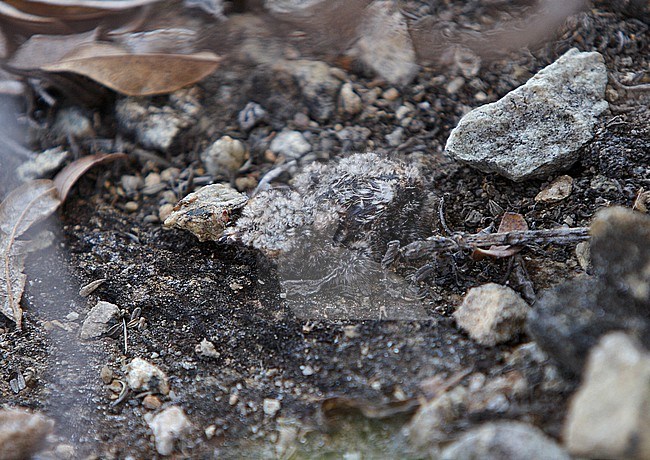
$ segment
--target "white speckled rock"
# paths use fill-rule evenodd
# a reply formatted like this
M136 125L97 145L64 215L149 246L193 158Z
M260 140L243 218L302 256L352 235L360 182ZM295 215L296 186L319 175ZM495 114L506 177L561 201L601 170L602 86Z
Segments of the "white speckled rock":
M165 409L156 415L146 414L145 418L153 433L157 452L161 455L169 455L173 452L176 441L189 431L192 425L182 409L176 406L172 406Z
M594 458L617 458L646 459L650 458L650 414L648 410L650 406L650 354L635 341L623 332L614 332L605 336L591 352L588 360L582 385L572 399L564 429L564 438L569 451L576 456Z
M464 299L462 304L454 314L455 319L460 327L464 330L475 340L483 345L492 346L509 340L523 330L529 308L525 301L511 288L493 283L489 283L478 287L470 289Z
M135 391L151 391L166 394L170 393L166 375L157 367L150 363L140 358L134 358L127 366L127 383L130 388Z
M512 91L498 101L478 108L465 115L451 134L446 145L446 150L449 155L484 172L495 172L515 181L546 176L558 170L568 168L578 159L579 149L592 139L596 117L609 107L603 96L608 78L602 55L596 52L581 52L576 49L571 49L556 61L539 72L524 85Z

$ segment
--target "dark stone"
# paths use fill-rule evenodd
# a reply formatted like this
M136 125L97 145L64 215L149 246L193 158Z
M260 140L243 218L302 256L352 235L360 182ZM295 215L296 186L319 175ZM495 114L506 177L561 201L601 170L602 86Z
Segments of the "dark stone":
M592 238L591 251L595 274L593 278L576 279L544 292L529 314L527 322L528 331L538 344L558 365L568 375L579 377L589 351L607 331L624 330L640 339L650 349L650 217L622 208L610 208L597 214L591 227Z

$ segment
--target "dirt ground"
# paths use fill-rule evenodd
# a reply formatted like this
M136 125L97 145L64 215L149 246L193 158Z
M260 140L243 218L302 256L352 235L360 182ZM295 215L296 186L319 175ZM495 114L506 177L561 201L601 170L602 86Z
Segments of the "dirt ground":
M124 365L136 356L153 363L167 374L172 392L160 400L182 407L195 428L177 444L176 458L317 457L383 458L399 452L411 457L422 457L405 439L402 429L425 396L421 384L432 377L467 379L479 372L490 378L523 374L528 391L511 399L505 411L486 409L464 414L444 429L452 440L459 432L486 420L513 419L528 421L558 439L568 400L577 383L557 376L561 385L541 385L548 363L512 359L518 349L531 340L523 334L512 342L494 347L480 346L458 329L451 315L468 288L490 282L507 283L519 292L524 288L512 272L508 259L473 261L465 251L438 260L434 276L417 283L428 318L421 321L314 321L297 318L295 305L284 298L273 259L237 243L202 243L187 232L165 229L149 215L157 215L162 193L125 195L118 188L124 174L143 176L173 166L182 171L201 168L199 153L221 134L240 139L250 145L254 168L243 174L252 186L274 163L265 153L269 135L286 127L299 127L296 113L310 113L296 86L280 82L268 68L232 62L198 85L202 121L158 160L136 155L133 140L121 141L130 160L96 168L83 177L59 213L42 226L55 233L55 244L28 257L24 329L18 332L8 320L0 319L0 402L39 411L57 420L46 458L55 458L58 444L74 445L74 458L157 458L156 450L144 416L143 395L132 394L115 405L116 392L99 377L106 365L117 379L124 378ZM648 83L649 56L648 23L621 7L624 2L599 2L569 19L556 39L531 51L517 51L483 65L475 78L451 93L447 84L459 75L453 68L422 68L411 84L399 89L398 100L379 99L374 116L351 116L335 111L331 118L299 129L310 132L319 144L316 161L325 162L358 151L371 151L424 163L433 194L444 199L444 215L451 230L472 233L498 222L504 210L522 214L532 229L587 226L598 209L615 204L631 207L640 189L650 189L649 94L622 90L611 81L632 85ZM572 195L557 204L535 203L535 195L555 177L517 183L452 162L442 151L450 131L467 110L499 99L572 47L603 54L610 78L607 95L610 109L601 116L594 137L567 174L574 178ZM536 293L584 273L572 246L531 246L521 253ZM84 316L98 299L111 302L130 313L140 307L146 327L129 329L127 351L122 336L82 342L77 335ZM471 23L488 7L478 1L450 2L421 11ZM246 133L237 126L237 113L251 99L268 108L270 121ZM342 404L333 411L323 401L342 396L361 404L385 407L400 401L405 408L375 419ZM427 101L429 109L417 109L400 146L389 146L386 138L396 127L395 111L406 102L420 108ZM94 111L102 122L97 139L114 139L118 135L111 102ZM350 70L347 77L359 88L388 90L391 86ZM12 163L3 164L0 196L12 189ZM339 139L337 125L370 131L357 139ZM100 278L108 280L87 298L78 296L80 287ZM195 349L204 338L215 344L216 357L201 356ZM282 408L273 417L264 413L263 401L267 398L279 400ZM16 394L9 385L19 372L27 377L27 388ZM399 266L400 274L408 279L420 266ZM56 144L40 134L35 142L45 149ZM150 103L164 106L168 97L155 97ZM129 200L138 203L135 211L126 210ZM81 315L77 321L66 318L72 311ZM94 151L90 141L81 150ZM287 173L276 182L287 182Z

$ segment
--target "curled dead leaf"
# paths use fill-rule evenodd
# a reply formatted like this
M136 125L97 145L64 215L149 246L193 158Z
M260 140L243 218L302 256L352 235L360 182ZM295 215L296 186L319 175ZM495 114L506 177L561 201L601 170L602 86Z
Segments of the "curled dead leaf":
M49 18L55 18L68 21L81 21L102 18L108 15L125 11L159 2L161 0L4 0L5 3L27 14Z
M0 312L16 323L18 330L22 327L22 310L20 303L25 287L26 277L23 272L26 254L29 250L28 242L19 239L32 225L49 217L65 199L72 186L92 166L127 156L123 154L101 154L81 158L70 164L59 173L54 180L45 179L30 181L12 191L0 204Z
M480 260L486 257L501 258L511 257L521 251L522 247L518 246L508 245L502 246L492 245L489 249L475 248L471 257L475 260ZM506 212L503 216L500 224L497 233L507 233L517 231L525 231L529 229L528 225L521 214Z
M7 63L9 69L31 70L38 69L46 65L58 62L70 53L77 49L82 45L94 42L98 34L97 29L88 32L79 34L65 35L34 35L22 44Z
M87 77L103 85L120 93L131 96L140 96L170 93L183 87L197 82L216 70L221 58L210 52L203 52L186 55L158 53L144 54L134 54L118 46L108 43L93 43L87 45L83 45L57 62L43 66L42 70L50 72L69 72Z
M100 154L85 156L69 164L58 173L54 180L54 184L62 201L65 201L70 190L77 180L91 168L99 164L111 162L120 159L126 158L128 155L121 153L115 154Z
M69 27L55 18L49 17L45 17L34 15L24 12L5 2L0 2L0 18L4 21L16 27L35 33L68 33L71 31Z
M26 278L23 273L25 256L24 242L17 241L33 224L47 218L54 212L61 202L53 181L49 180L36 180L24 184L11 192L0 205L0 309L5 316L14 321L20 330L22 323L22 310L20 306L20 300L24 290Z

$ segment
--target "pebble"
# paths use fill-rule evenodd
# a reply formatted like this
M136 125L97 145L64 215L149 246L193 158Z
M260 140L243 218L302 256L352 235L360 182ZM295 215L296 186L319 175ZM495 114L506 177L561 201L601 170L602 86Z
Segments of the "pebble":
M647 311L650 300L650 222L650 216L638 213L626 208L614 207L597 212L591 226L590 258L595 277L580 277L543 292L528 316L527 327L529 334L566 374L580 376L586 357L602 335L614 329L631 331L639 337L646 347L650 347L650 318Z
M144 407L151 410L155 410L159 409L162 405L162 403L158 397L154 395L148 395L143 398L143 402L142 402Z
M638 343L624 332L612 332L601 339L597 346L593 348L589 356L582 384L571 401L564 428L564 438L570 453L578 457L646 459L650 457L650 419L647 414L650 403L650 354Z
M215 177L224 176L228 178L233 177L245 162L248 157L248 151L246 147L240 140L234 139L229 136L223 136L212 144L205 150L200 155L208 173Z
M100 337L108 331L111 320L118 317L119 312L119 308L117 305L103 301L98 301L96 305L91 309L82 325L80 333L80 338L83 340L88 340Z
M124 207L127 212L134 212L138 210L139 206L137 202L133 201L126 202Z
M359 26L360 36L352 51L367 67L371 69L379 76L392 84L405 85L411 82L418 71L419 67L416 62L416 53L410 36L406 19L395 4L391 1L375 1L366 7L364 22Z
M398 99L400 95L399 91L395 88L390 88L388 89L382 93L382 98L388 101L394 101Z
M166 456L172 454L176 442L180 439L190 430L192 425L182 409L176 406L170 406L156 415L150 414L145 414L145 419L152 431L154 436L155 444L158 454Z
M105 365L101 368L100 373L100 377L104 384L108 385L112 382L114 375L112 371L108 366Z
M163 372L156 366L140 358L134 358L126 367L127 374L126 378L129 388L135 391L151 391L165 394L169 394L169 386L167 382L167 378Z
M267 113L262 106L257 103L253 102L249 102L238 114L238 122L243 131L249 131L256 126L266 120L267 116Z
M263 413L272 418L278 413L281 408L281 404L279 400L271 398L265 398L263 401Z
M66 319L69 321L76 321L80 316L78 313L73 311L66 315Z
M144 187L144 180L140 176L130 175L123 175L121 178L120 183L125 192L129 195L135 194L139 189Z
M216 358L220 357L220 353L216 349L213 343L206 339L203 339L200 343L196 348L196 352L202 356L212 358Z
M55 458L58 460L71 460L76 458L76 451L74 446L69 444L58 444L54 450Z
M158 216L160 220L160 221L164 222L169 216L172 212L174 208L174 205L170 203L166 203L159 207Z
M247 196L224 184L214 184L203 187L197 191L189 194L178 202L171 213L164 221L165 227L174 227L190 231L201 241L212 240L219 240L231 219L232 214L242 209L248 200Z
M64 150L60 147L50 149L46 150L24 163L23 163L16 169L16 173L19 179L23 182L49 176L60 168L70 156L68 151Z
M572 48L552 64L539 72L524 85L512 91L498 101L473 110L463 117L450 135L445 148L449 155L486 173L495 172L515 181L547 176L572 165L578 158L580 149L591 140L597 117L609 106L603 98L607 81L607 70L603 62L603 58L598 52L582 52Z
M493 283L489 283L469 290L464 299L462 305L454 312L454 317L459 326L469 334L471 338L483 345L492 346L510 340L523 331L529 307L523 299L511 288Z
M386 140L390 146L395 147L399 146L403 141L404 129L403 127L396 127L390 134L386 135Z
M276 136L270 144L270 149L273 153L282 155L289 159L298 159L311 150L311 146L300 132L291 130L285 128L279 133Z
M497 421L484 424L465 433L457 440L443 450L439 460L475 459L490 460L570 460L568 453L553 440L544 433L540 429L525 423L513 421Z
M455 94L463 87L465 83L465 79L464 78L459 76L454 78L448 83L446 87L446 91L451 95Z
M566 175L562 175L555 179L551 183L537 194L535 198L535 202L549 203L553 203L561 201L570 196L573 186L573 177Z
M53 429L55 423L50 419L40 414L14 409L0 409L0 458L6 460L18 460L30 458L40 450L45 442L48 435Z
M342 111L350 115L355 115L361 112L363 108L363 104L360 96L355 92L351 83L347 82L348 83L344 83L341 89L339 97L339 106Z

